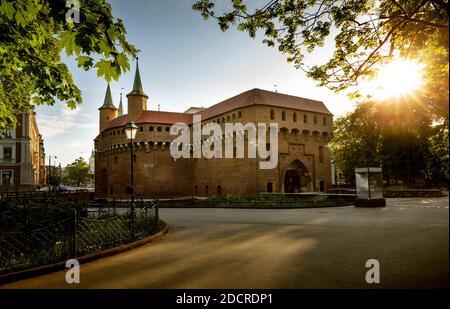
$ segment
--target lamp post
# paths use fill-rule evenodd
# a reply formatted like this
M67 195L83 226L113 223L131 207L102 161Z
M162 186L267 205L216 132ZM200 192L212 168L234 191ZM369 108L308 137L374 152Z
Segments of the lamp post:
M131 196L131 230L132 238L134 238L134 182L133 149L133 139L135 138L138 128L134 123L134 122L129 121L125 126L125 132L127 137L130 141L131 154L130 159L131 174L130 185L129 190L128 190Z
M48 185L48 189L50 193L50 188L51 188L50 184L51 170L51 160L53 157L56 161L57 157L58 156L53 156L49 155L49 159L48 174L47 179Z

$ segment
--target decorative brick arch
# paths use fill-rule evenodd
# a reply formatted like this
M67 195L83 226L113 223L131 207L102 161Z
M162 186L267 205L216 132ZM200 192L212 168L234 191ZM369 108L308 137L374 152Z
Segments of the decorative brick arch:
M312 164L304 157L300 157L293 155L286 158L281 170L282 170L281 177L279 181L281 185L280 192L290 191L290 189L286 183L286 177L290 178L289 177L290 172L289 171L296 170L299 177L300 184L299 188L293 188L298 190L298 192L307 191L312 191L314 182L314 170Z

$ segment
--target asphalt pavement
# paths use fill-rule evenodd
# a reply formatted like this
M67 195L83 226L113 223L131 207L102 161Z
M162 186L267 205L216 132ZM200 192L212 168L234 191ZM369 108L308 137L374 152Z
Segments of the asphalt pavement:
M5 285L0 288L258 288L425 288L448 287L449 253L449 198L409 198L405 199L387 199L387 208L356 208L352 206L308 209L160 209L160 216L172 227L170 232L161 240L118 255L81 265L80 272L80 284L66 284L64 271L58 272ZM380 264L380 283L366 283L366 261L375 258Z

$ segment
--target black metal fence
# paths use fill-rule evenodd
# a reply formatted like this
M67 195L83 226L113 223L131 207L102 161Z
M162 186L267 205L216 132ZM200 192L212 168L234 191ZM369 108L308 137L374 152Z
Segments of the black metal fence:
M74 211L73 216L42 228L31 230L25 229L18 232L0 232L0 274L11 272L35 266L52 263L95 253L127 243L153 234L159 230L158 200L142 202L131 212L131 207L123 208L91 208L80 211Z

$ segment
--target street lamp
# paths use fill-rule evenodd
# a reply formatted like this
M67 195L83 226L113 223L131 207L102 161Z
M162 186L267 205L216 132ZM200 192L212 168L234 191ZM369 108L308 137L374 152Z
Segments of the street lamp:
M134 238L134 182L133 149L133 139L135 138L138 128L134 123L135 122L129 121L125 126L125 132L127 137L130 141L131 155L130 159L131 163L130 168L131 166L131 172L130 187L128 187L128 192L131 196L131 228L132 238Z
M53 157L56 161L57 157L58 156L53 156L49 155L49 160L48 173L47 178L48 186L48 190L50 193L50 188L51 188L50 184L51 170L51 160Z

